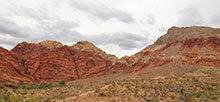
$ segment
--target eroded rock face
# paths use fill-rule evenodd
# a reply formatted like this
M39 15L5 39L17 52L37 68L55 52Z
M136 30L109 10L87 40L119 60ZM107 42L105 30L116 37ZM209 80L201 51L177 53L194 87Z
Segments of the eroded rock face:
M129 73L153 68L163 66L170 67L182 65L187 64L203 66L220 66L220 30L212 28L204 27L190 27L182 28L172 27L167 34L159 38L154 44L149 46L145 48L141 51L131 56L126 56L118 60L114 55L107 54L103 51L91 43L86 41L82 41L77 43L72 46L67 46L55 41L45 41L38 43L31 43L23 42L19 44L14 48L10 51L0 47L0 86L8 84L14 85L18 85L21 81L25 83L37 82L42 83L54 81L67 80L74 80L93 77L110 74L117 73Z
M98 76L105 75L105 74L108 70L109 68L112 64L113 63L109 60L107 60L100 56L94 54L90 52L83 51L79 52L75 57L74 55L74 58L76 66L76 71L78 74L77 73L78 79L93 77Z
M219 66L220 64L220 33L220 29L216 29L207 27L199 27L193 26L195 27L187 27L183 28L173 27L168 30L168 33L159 38L154 44L147 47L134 55L128 57L128 56L122 58L118 60L116 64L112 66L111 71L112 69L114 73L121 72L133 72L150 68L166 65L168 66L175 65L189 64L207 66ZM115 66L116 67L121 70L113 70L116 69ZM119 66L122 66L126 68L122 68Z
M220 30L219 28L203 27L195 26L191 26L193 27L185 27L181 28L177 27L173 27L168 30L167 34L164 35L159 38L155 43L156 44L165 44L171 42L173 42L179 40L185 40L193 38L201 38L216 37L220 37Z
M102 57L113 62L116 62L117 61L117 57L114 55L108 54L95 46L95 45L87 41L80 41L76 43L77 44L72 45L72 48L78 51L85 51L90 52L99 56L103 56Z
M0 48L0 86L7 85L18 85L24 83L29 83L30 81L30 80L24 77L25 73L26 73L24 68L23 67L19 62L19 58L13 53L1 47Z
M55 41L46 40L39 43L39 45L41 45L49 49L53 49L62 47L64 45L62 43Z
M20 63L21 63L26 71L28 76L32 76L34 81L42 83L54 81L67 80L73 80L92 77L103 75L106 73L107 69L111 66L113 62L110 60L105 59L105 57L98 55L100 54L92 53L96 50L92 51L82 50L67 46L63 46L55 47L52 44L52 47L45 47L45 44L39 43L40 44L23 42L19 44L13 49L12 48L12 52L16 53L19 58ZM90 46L84 45L83 49L84 48L93 49L98 49L96 48L90 48L95 46L94 45ZM100 50L100 52L104 52L102 51Z

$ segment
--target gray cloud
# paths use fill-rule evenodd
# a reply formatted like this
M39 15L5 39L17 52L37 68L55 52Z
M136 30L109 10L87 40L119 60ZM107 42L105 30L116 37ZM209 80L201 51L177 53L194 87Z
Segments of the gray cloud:
M89 4L78 2L74 0L71 0L71 6L75 8L88 13L103 20L108 20L114 18L122 22L127 23L133 23L134 21L133 15L130 13L119 10L115 8L111 8L105 5L99 4L101 5L93 4Z
M149 37L145 35L143 36L139 35L125 32L115 32L117 33L109 34L103 34L89 37L88 40L95 43L96 45L100 45L111 44L117 45L121 48L125 50L130 50L134 48L142 48L149 44L151 42L150 39L151 38L147 38Z
M160 32L161 32L165 33L167 30L165 27L162 27L157 30Z
M28 35L21 29L25 29L21 27L16 24L13 20L7 19L3 17L0 17L0 34L3 35L4 34L5 35L9 35L15 37L27 37Z
M34 9L22 6L15 6L9 9L11 11L6 14L0 14L1 15L0 20L0 36L2 36L0 43L1 44L5 45L14 46L18 43L23 41L34 42L38 42L44 40L55 40L63 42L74 41L78 40L80 39L82 35L78 32L74 31L76 27L80 27L78 26L80 25L74 22L66 21L62 20L57 17L49 15L50 14L40 13L41 12L47 12L47 8L34 10ZM26 27L22 27L17 24L13 18L13 16L23 17L26 18L31 19L37 22L39 25L32 28ZM3 38L7 36L6 40ZM7 37L8 35L11 37Z
M146 20L147 24L151 24L151 25L155 24L156 20L153 14L148 14L147 17L147 22Z
M15 6L11 8L8 9L12 12L9 12L9 15L13 16L17 15L15 16L20 16L27 17L40 20L40 19L47 18L48 20L48 15L44 13L48 13L47 10L48 9L46 9L42 6L41 5L41 9L38 9L36 10L32 8L23 6Z
M69 22L58 19L54 20L51 23L44 20L34 19L37 20L40 25L30 30L24 29L23 29L16 24L13 20L9 19L6 20L0 19L0 28L0 32L4 32L12 36L13 37L18 37L19 34L23 34L24 33L20 33L25 31L24 36L19 36L19 39L13 40L1 40L0 43L12 46L15 46L15 44L20 42L24 40L26 41L33 42L38 42L44 40L54 40L62 42L74 42L83 40L87 40L92 42L96 44L97 45L101 45L112 44L117 45L121 48L125 50L129 50L135 48L140 48L146 46L146 45L149 40L150 39L146 37L148 36L142 36L135 34L124 32L120 33L118 32L110 34L90 35L84 35L77 32L75 30L76 27L79 27L79 24L73 22ZM4 35L6 34L0 33L0 35ZM30 13L24 13L27 15ZM1 26L1 25L3 25L5 26ZM30 36L27 35L32 35Z
M202 16L197 8L192 7L188 7L183 10L179 12L180 18L178 20L177 25L182 26L189 26L196 25L200 25L204 24L204 20L203 20Z
M211 24L218 26L220 26L220 21L219 17L220 19L220 15L217 11L216 13L212 15L212 17L210 21ZM219 9L218 12L220 9L220 7Z
M60 20L61 21L57 21L55 24L51 25L46 25L42 27L44 28L42 28L45 32L45 36L44 34L43 39L58 40L63 42L68 41L76 41L83 38L83 35L78 32L77 32L73 29L79 26L77 23L72 22L68 22Z
M0 44L2 44L12 46L18 43L17 42L17 41L3 38L0 38Z

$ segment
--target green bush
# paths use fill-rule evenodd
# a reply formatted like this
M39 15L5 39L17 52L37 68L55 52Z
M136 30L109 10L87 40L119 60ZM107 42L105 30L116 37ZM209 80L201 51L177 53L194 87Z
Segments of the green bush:
M1 95L1 97L4 101L8 102L10 98L9 95L5 94Z
M39 89L52 88L52 86L53 88L52 83L43 83L45 84L40 84Z
M156 98L153 98L149 101L152 102L158 102L160 101Z
M28 86L27 89L38 89L39 87L39 85L31 84L33 85Z
M24 85L23 86L22 84L21 89L28 89L28 86Z
M65 86L65 80L61 80L60 82L59 80L59 84L63 86Z
M19 84L22 85L25 83L23 81L19 81Z
M38 102L38 99L31 95L29 97L25 98L24 96L20 95L12 94L12 92L10 92L6 89L2 89L4 90L0 90L0 102Z
M58 87L62 86L60 85L65 86L65 81L60 81L59 84L46 83L38 85L34 84L27 86L28 85L23 85L19 88L24 89L29 89L27 90L32 89L44 89L51 88Z
M18 89L19 88L13 85L4 85L7 87L14 89Z

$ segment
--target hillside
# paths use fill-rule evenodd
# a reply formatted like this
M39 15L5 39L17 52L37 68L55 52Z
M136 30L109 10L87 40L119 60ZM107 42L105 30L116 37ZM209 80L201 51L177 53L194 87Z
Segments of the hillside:
M65 80L69 81L74 80L104 75L122 72L123 73L129 73L152 68L165 65L173 65L169 67L187 64L193 65L206 66L220 66L220 60L219 62L220 53L219 55L220 47L219 48L220 40L220 30L216 28L202 27L198 27L195 26L191 27L186 27L182 28L174 27L170 28L167 33L158 39L154 44L147 47L141 51L132 56L128 56L118 59L113 55L108 54L103 51L97 47L93 44L87 41L81 41L76 43L71 46L66 46L61 43L56 41L52 41L48 40L37 43L32 43L24 42L20 43L10 51L6 51L10 59L7 60L7 54L4 54L4 63L11 60L14 61L12 65L16 67L11 67L10 65L0 64L1 68L7 68L9 67L16 71L11 71L11 73L20 73L20 76L24 77L32 82L41 83ZM5 50L1 50L1 54L5 53ZM12 58L9 56L13 56ZM11 80L10 78L7 80Z
M121 58L113 67L119 67L122 69L119 71L128 72L133 72L145 69L153 68L159 66L170 64L174 66L177 65L191 64L192 65L213 66L219 66L220 62L219 63L220 52L219 54L220 48L219 50L220 38L220 30L218 29L211 28L207 27L187 27L181 28L173 27L168 30L167 34L164 35L157 40L154 44L147 47L142 50L134 55ZM124 66L122 67L119 66Z
M39 99L38 101L45 101L70 102L74 101L85 102L89 101L94 102L100 101L105 102L122 102L120 101L141 102L145 101L150 102L168 101L187 102L216 102L220 101L219 79L220 71L220 29L216 28L192 26L194 27L185 27L181 28L175 27L170 28L166 34L162 36L153 44L145 48L141 51L131 56L126 56L120 59L103 51L90 42L86 41L81 41L71 46L66 46L59 42L49 40L37 43L32 43L24 42L20 43L10 51L0 47L0 73L0 86L15 87L19 87L18 90L12 91L18 95L24 95L21 97L27 97L31 95ZM63 80L67 82L65 86L56 85Z
M11 68L12 71L9 72L9 74L19 73L21 75L13 75L16 77L22 76L26 79L28 79L32 82L37 83L41 83L65 80L69 81L74 80L104 75L108 69L117 59L115 56L107 54L103 51L96 47L92 44L88 42L83 42L85 43L79 42L71 46L67 46L55 41L51 41L47 40L39 43L32 43L24 42L20 43L14 48L10 51L4 50L6 49L1 50L0 54L3 54L2 61L0 65L3 68ZM1 85L7 85L10 83L6 82L13 79L9 77L1 77L0 79L3 80ZM14 81L18 84L12 84L18 86L19 82L24 80L17 79ZM8 66L5 63L10 61ZM11 62L14 67L11 67ZM5 71L1 70L3 74L3 72ZM7 52L8 54L4 54ZM4 78L8 78L7 80Z

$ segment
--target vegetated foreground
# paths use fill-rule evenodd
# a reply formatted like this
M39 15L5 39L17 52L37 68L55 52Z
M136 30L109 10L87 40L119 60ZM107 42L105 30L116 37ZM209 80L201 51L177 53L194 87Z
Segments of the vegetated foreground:
M199 66L185 65L171 68L165 67L159 67L146 71L140 71L135 73L125 74L115 74L103 76L95 78L84 79L75 81L69 82L65 85L60 83L45 84L39 85L40 87L32 86L32 90L29 86L16 89L7 88L1 89L1 97L3 101L7 95L9 96L8 100L11 100L8 102L19 102L14 100L19 100L30 102L54 102L92 102L168 102L166 101L173 102L220 102L220 69L215 67L207 67ZM27 101L31 99L33 101Z

